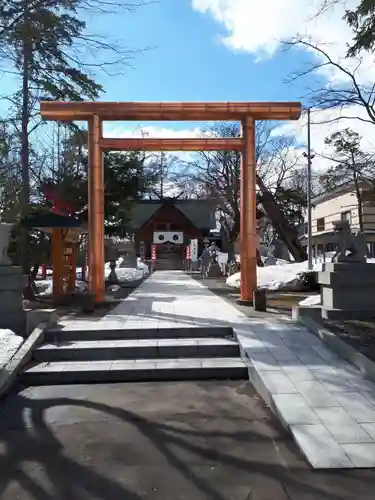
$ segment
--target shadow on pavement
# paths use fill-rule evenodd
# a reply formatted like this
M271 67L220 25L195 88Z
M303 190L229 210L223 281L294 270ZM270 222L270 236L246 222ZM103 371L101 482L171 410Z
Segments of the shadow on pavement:
M224 402L209 416L204 412L192 412L190 424L185 426L183 417L166 422L162 417L154 418L152 412L143 414L94 400L86 395L82 399L75 397L53 397L30 399L21 393L10 397L5 401L10 404L0 409L0 499L69 500L95 499L100 500L139 500L146 497L161 500L193 499L230 500L271 499L282 500L373 498L364 494L368 491L373 495L375 479L373 472L348 471L319 472L310 470L284 431L273 422L271 436L262 431L262 420L270 419L257 410L251 423L247 418L231 418L231 410L226 408ZM68 406L74 410L95 412L96 421L62 420L59 427L47 422L46 411ZM154 487L142 493L136 493L127 484L135 465L143 467L142 480L147 485L151 484L146 475L152 475ZM178 495L166 496L164 482L171 481L176 472L192 490L182 490ZM102 447L107 450L103 459L108 473L104 474L95 458L95 453L103 453L98 441L87 442L88 432L94 432L103 433ZM215 422L215 411L218 419L230 419L230 429L226 430L226 424L220 430ZM245 384L245 396L254 397L250 384ZM72 459L70 446L77 450L78 459ZM228 482L233 483L231 497L226 487ZM60 430L61 436L55 437L56 429ZM104 417L97 421L97 412ZM128 433L124 429L124 424L130 427ZM37 467L41 469L34 478ZM128 386L122 385L124 392ZM64 443L64 435L69 444Z

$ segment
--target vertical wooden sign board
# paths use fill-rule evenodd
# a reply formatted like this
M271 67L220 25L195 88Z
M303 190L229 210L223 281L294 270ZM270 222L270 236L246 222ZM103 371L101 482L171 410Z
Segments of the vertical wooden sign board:
M64 269L65 289L65 293L72 293L75 291L76 277L76 266L77 262L76 258L77 254L77 247L79 240L79 233L71 229L65 230L64 239Z

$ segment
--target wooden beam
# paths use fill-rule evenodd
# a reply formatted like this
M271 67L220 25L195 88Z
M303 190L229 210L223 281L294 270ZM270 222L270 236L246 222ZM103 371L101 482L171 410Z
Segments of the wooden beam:
M194 138L184 139L176 138L172 139L160 138L101 138L100 143L102 151L122 151L129 150L134 151L138 150L147 151L209 151L242 150L244 146L244 142L242 138Z
M86 101L76 102L42 101L40 105L40 112L43 119L50 120L68 121L81 120L89 120L95 115L99 116L101 120L124 121L144 120L151 121L155 120L166 121L182 121L241 120L250 115L256 120L295 120L300 118L301 112L301 103L297 102L106 102L102 101L90 102Z

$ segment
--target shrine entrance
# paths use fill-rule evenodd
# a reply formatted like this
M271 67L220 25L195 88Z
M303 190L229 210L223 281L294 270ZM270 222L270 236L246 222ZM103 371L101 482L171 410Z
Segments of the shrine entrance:
M242 102L173 103L169 102L72 102L42 101L40 107L41 117L46 120L67 121L88 121L88 167L89 213L88 240L89 289L95 296L97 303L103 300L105 291L104 260L104 182L102 154L106 151L123 151L132 150L155 151L206 151L235 150L241 152L241 182L240 186L241 220L240 227L241 281L241 300L251 301L257 285L256 236L256 166L255 143L255 120L298 120L301 114L301 104L297 102L260 102L256 103ZM242 126L242 135L237 138L198 138L190 139L138 138L104 138L102 134L102 125L105 120L110 121L239 121Z

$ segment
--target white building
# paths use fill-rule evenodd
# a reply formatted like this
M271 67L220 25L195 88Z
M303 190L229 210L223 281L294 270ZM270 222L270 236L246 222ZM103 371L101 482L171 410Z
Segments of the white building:
M312 233L313 255L317 256L336 250L335 236L333 230L333 222L339 220L348 220L353 233L360 229L360 221L358 204L354 182L343 184L334 190L322 194L312 199ZM363 228L368 248L369 256L375 256L375 201L362 201L363 223ZM366 193L370 194L373 189L372 183L368 182L362 182L360 188L364 200L366 200ZM303 244L307 245L306 229L302 240Z

